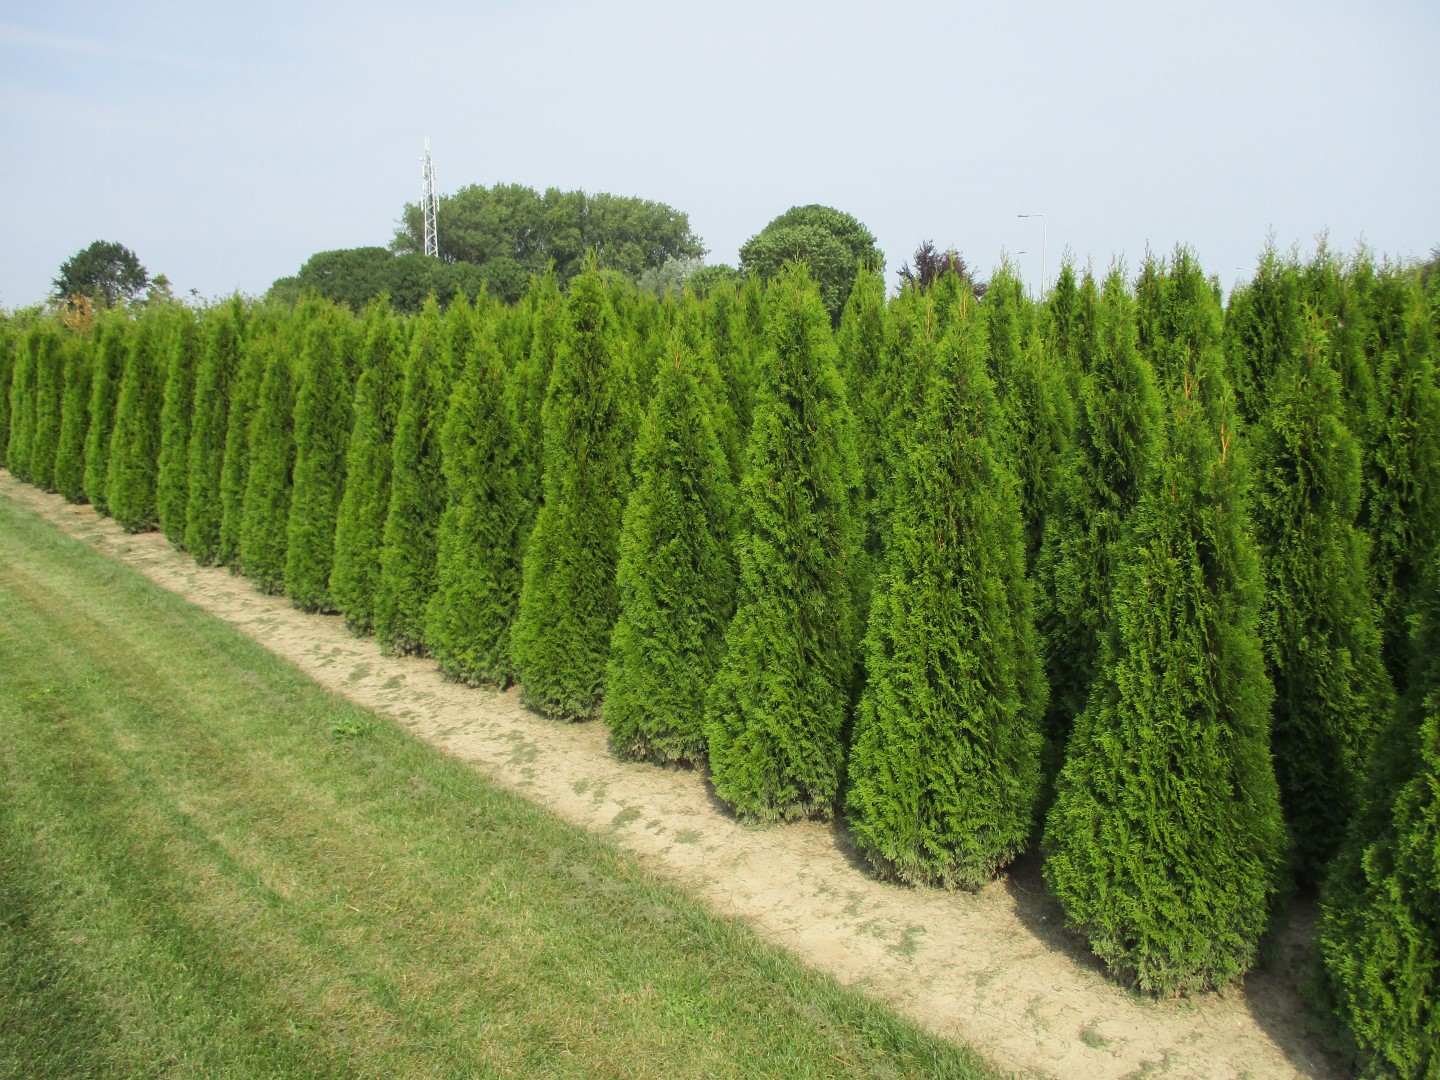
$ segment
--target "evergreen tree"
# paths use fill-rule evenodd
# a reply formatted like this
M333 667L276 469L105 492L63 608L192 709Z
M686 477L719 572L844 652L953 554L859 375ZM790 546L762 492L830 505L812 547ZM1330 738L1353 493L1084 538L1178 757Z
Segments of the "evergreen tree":
M220 481L221 512L217 563L239 567L245 494L248 483L251 430L265 370L267 356L274 351L279 331L273 314L263 314L248 326L249 332L238 349L240 365L231 386Z
M617 749L627 757L669 764L701 764L708 744L703 721L706 695L719 663L726 628L734 611L735 570L730 545L732 503L731 468L710 420L712 403L696 370L711 367L705 354L678 334L672 339L673 361L659 365L655 394L637 438L634 462L635 485L623 518L617 579L621 603L612 638L603 715ZM711 369L705 381L719 378Z
M1258 391L1265 405L1251 449L1257 480L1255 522L1268 585L1267 646L1277 694L1272 735L1276 770L1293 844L1293 860L1301 881L1314 884L1338 847L1356 807L1371 740L1391 705L1390 679L1382 664L1376 611L1369 593L1366 541L1355 525L1360 491L1359 451L1344 424L1339 382L1329 362L1324 334L1312 321Z
M848 773L847 822L854 842L878 870L907 882L976 888L1023 849L1032 829L1039 784L1040 720L1046 697L1025 570L1020 510L1014 478L995 453L1001 422L985 363L984 329L977 315L952 328L939 343L920 423L904 437L908 449L889 526L885 570L878 583L865 644L868 678L856 718Z
M208 313L202 321L203 347L195 377L194 407L187 456L186 476L188 489L184 544L200 565L211 565L220 558L220 535L223 512L221 486L232 386L244 362L242 358L245 310L238 296L225 305Z
M1198 272L1188 256L1155 271L1156 295L1188 335L1173 342L1168 357L1169 438L1131 516L1130 534L1113 592L1113 620L1086 709L1076 722L1045 829L1046 879L1073 924L1117 977L1150 993L1169 995L1228 985L1252 964L1273 897L1285 842L1276 781L1268 750L1268 721L1273 692L1266 677L1257 626L1262 591L1245 499L1245 480L1237 446L1231 393L1223 375L1217 300L1210 289L1197 290L1186 276Z
M177 547L184 549L189 492L188 463L192 413L194 405L196 369L198 365L199 335L195 317L183 308L174 319L166 355L167 371L163 391L160 456L158 466L156 503L160 527L167 539Z
M36 382L39 356L46 330L35 324L27 332L17 351L10 390L10 426L7 450L7 469L15 478L24 482L32 482L30 463L35 427Z
M739 580L736 614L726 632L725 655L707 703L709 758L715 792L741 816L760 819L829 818L839 793L843 766L842 738L856 658L857 621L850 566L863 541L863 524L854 513L861 480L851 417L837 369L828 313L803 265L790 264L771 282L765 297L766 349L741 491L737 541Z
M16 357L19 347L20 336L12 321L0 312L0 467L6 467L11 417L11 393Z
M283 337L267 342L264 373L248 439L249 455L239 541L239 569L265 593L283 592L295 451L294 428L295 393L292 360Z
M129 318L122 313L116 313L102 319L99 325L99 338L90 396L85 447L84 491L91 505L102 514L110 513L107 499L109 450L113 431L114 415L132 328Z
M513 659L526 701L552 717L589 720L600 715L613 624L618 613L617 564L622 512L630 484L629 465L635 424L633 375L618 346L616 317L600 273L592 269L574 279L563 309L562 328L543 412L543 497L526 550L519 610L511 641Z
M128 532L148 531L157 527L156 484L160 443L160 419L164 378L163 353L167 326L163 315L154 313L145 315L132 331L120 381L107 461L106 501L114 520Z
M390 500L383 535L378 588L375 600L375 632L383 647L397 653L424 653L425 612L435 588L438 525L446 502L440 437L452 384L444 321L433 298L424 307L415 326L393 445Z
M55 491L55 465L59 447L62 418L66 350L60 331L48 325L39 340L34 369L34 425L29 458L29 479L32 484L47 491Z
M285 591L298 608L308 611L334 611L330 588L338 513L344 489L348 442L352 426L353 388L350 371L350 355L353 350L349 315L342 310L332 309L311 320L305 332L294 418L295 457L284 573Z
M847 400L855 417L856 446L863 476L863 488L859 510L866 518L865 551L872 563L880 557L884 524L879 493L892 475L886 467L886 437L887 408L883 397L870 391L881 378L887 348L888 322L886 317L884 280L881 273L862 268L853 286L841 315L836 341L839 370L845 385ZM868 587L863 608L868 609Z
M1226 312L1225 334L1228 365L1240 413L1247 422L1254 423L1265 410L1265 388L1273 374L1291 357L1300 351L1305 318L1303 286L1295 258L1282 259L1270 246L1260 258L1253 281L1235 291Z
M71 503L84 503L85 443L87 430L92 368L92 344L79 336L69 336L64 342L64 388L60 437L55 466L55 488Z
M712 360L724 388L731 420L731 426L717 425L716 432L730 465L733 480L738 483L744 468L745 447L752 416L756 377L751 356L751 345L734 282L727 279L716 284L705 301L704 312L705 348Z
M337 518L330 586L333 602L355 633L370 633L374 626L374 595L379 583L382 540L389 506L394 437L404 367L402 361L404 345L397 323L386 304L375 304L367 314L361 372L354 401L354 426L347 446L346 482Z
M1412 671L1406 696L1374 747L1365 801L1331 870L1323 900L1318 937L1322 994L1353 1042L1364 1076L1428 1080L1440 1072L1440 851L1440 558L1433 558L1422 590L1413 639Z
M515 463L519 449L506 395L506 372L500 352L488 330L474 340L461 377L456 381L441 434L442 462L448 499L440 521L437 541L436 590L428 606L425 640L444 673L466 684L508 686L514 677L509 652L510 627L517 613L521 579L521 548L528 516Z
M509 394L521 452L518 464L522 471L522 483L526 500L537 508L543 496L542 476L545 458L543 447L543 411L562 322L562 300L558 281L552 272L533 280L524 305L531 313L531 326L527 351L522 360L510 372Z
M1075 438L1061 473L1054 509L1048 521L1036 569L1036 605L1051 694L1047 714L1047 777L1054 777L1076 717L1083 711L1099 662L1100 642L1113 615L1111 599L1125 524L1139 498L1162 434L1162 404L1152 370L1138 350L1135 304L1119 268L1107 276L1098 308L1096 340L1088 373L1081 378Z

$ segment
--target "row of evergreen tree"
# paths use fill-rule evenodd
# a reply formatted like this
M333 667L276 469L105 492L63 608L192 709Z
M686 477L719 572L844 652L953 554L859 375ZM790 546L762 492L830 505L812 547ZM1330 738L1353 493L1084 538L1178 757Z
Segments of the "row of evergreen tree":
M393 652L427 654L463 683L521 686L526 701L553 717L606 722L619 754L664 764L705 765L720 799L752 820L844 816L852 840L881 874L917 884L978 887L1038 840L1050 889L1117 978L1162 995L1227 985L1253 965L1262 936L1292 889L1322 889L1322 993L1374 1073L1415 1077L1440 1067L1440 1013L1432 1006L1440 965L1440 397L1435 340L1437 294L1406 268L1319 253L1307 263L1271 252L1227 304L1186 250L1098 280L1067 265L1042 304L1003 266L980 301L953 273L888 299L878 273L860 273L836 329L804 266L719 287L707 298L656 299L593 269L568 287L541 276L517 305L463 298L403 319L379 302L361 316L313 299L291 309L233 301L199 313L178 304L78 325L6 321L0 351L0 461L15 477L94 506L130 530L157 528L202 564L224 564L308 611L333 611Z

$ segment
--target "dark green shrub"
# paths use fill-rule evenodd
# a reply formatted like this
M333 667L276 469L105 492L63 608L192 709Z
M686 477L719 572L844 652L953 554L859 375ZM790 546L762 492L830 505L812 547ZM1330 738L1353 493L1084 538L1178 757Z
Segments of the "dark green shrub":
M220 482L221 514L217 562L238 568L250 456L250 433L264 375L267 355L278 348L279 329L275 312L263 312L246 326L248 331L238 348L239 367L232 377Z
M29 457L29 482L47 491L55 491L55 465L59 447L62 415L66 353L64 338L58 327L46 323L34 357L34 424Z
M84 447L88 425L91 390L93 345L89 340L68 334L64 342L64 388L60 436L55 466L55 488L71 503L85 502L84 482L85 468Z
M295 382L287 335L269 339L263 347L265 368L248 440L249 455L239 541L238 569L265 593L283 592L295 450L294 432Z
M139 320L131 334L118 392L107 462L106 502L115 521L128 532L150 531L157 526L156 487L161 434L160 423L164 377L164 347L168 328L163 314L148 314Z
M99 324L99 337L88 411L88 423L85 445L84 491L91 505L102 514L109 514L107 498L109 453L113 429L115 409L133 325L124 313L115 313L103 318Z
M187 456L186 476L188 489L184 545L201 565L211 565L220 558L220 536L223 513L221 485L232 388L244 363L242 355L245 320L244 305L237 296L224 306L211 311L201 320L202 349L196 374L193 414Z
M0 467L6 467L11 417L11 393L16 357L19 350L21 337L17 328L10 319L0 313Z
M853 421L838 373L828 314L803 264L791 264L774 279L765 294L765 346L735 537L740 571L736 614L727 631L725 656L710 695L707 711L711 775L717 795L743 817L769 820L831 816L839 793L843 766L842 739L856 659L858 635L852 564L863 543L863 522L854 511L862 481L854 444Z
M183 308L173 320L165 358L167 369L163 392L160 455L157 478L157 514L161 530L169 541L177 547L184 549L189 493L188 468L190 435L200 344L199 328L193 315Z

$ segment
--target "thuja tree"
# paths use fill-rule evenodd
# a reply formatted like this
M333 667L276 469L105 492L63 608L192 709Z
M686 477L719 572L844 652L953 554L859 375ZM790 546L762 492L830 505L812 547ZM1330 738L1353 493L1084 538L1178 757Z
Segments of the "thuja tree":
M512 636L513 661L527 701L551 716L580 720L600 716L612 628L619 608L615 578L622 513L630 485L629 466L635 423L633 374L618 346L616 318L601 275L592 269L574 280L563 309L561 332L544 409L544 458L543 499L526 550L519 610Z
M0 313L0 467L6 467L11 417L11 391L16 357L20 338L14 323Z
M1440 542L1440 384L1437 380L1435 332L1431 313L1418 289L1406 294L1403 324L1390 332L1393 343L1379 354L1363 469L1365 487L1362 521L1372 537L1373 588L1379 605L1385 661L1397 683L1404 683L1407 652L1407 620L1419 584L1424 557Z
M56 490L54 476L61 431L66 351L62 331L50 325L39 339L34 359L34 425L30 448L29 479L31 483L48 491Z
M1062 468L1035 571L1037 614L1050 689L1046 720L1048 776L1056 772L1075 718L1083 711L1097 669L1100 642L1112 617L1111 599L1125 524L1139 498L1161 437L1162 404L1152 370L1138 350L1135 304L1120 269L1114 268L1107 277L1098 306L1096 336L1086 374L1080 379L1074 440Z
M189 494L188 467L192 415L195 396L195 381L200 345L199 329L193 314L183 309L174 318L167 350L167 372L163 390L160 457L157 479L157 514L162 532L173 545L184 548Z
M1293 256L1283 259L1270 247L1263 252L1251 282L1236 289L1225 312L1225 340L1229 369L1240 413L1248 423L1257 420L1265 409L1265 388L1273 374L1300 349L1305 319L1304 294L1300 272Z
M85 450L84 492L91 505L101 513L110 513L107 498L109 452L114 420L114 412L129 346L129 335L133 325L124 313L112 313L102 319L91 382Z
M1377 613L1369 588L1366 540L1355 525L1360 493L1360 459L1355 440L1344 425L1339 381L1330 364L1326 337L1314 321L1306 321L1290 355L1280 360L1260 390L1265 406L1250 447L1256 477L1255 522L1267 583L1266 641L1276 692L1272 737L1276 771L1293 846L1293 861L1300 880L1313 885L1338 847L1357 802L1371 740L1391 706L1390 679L1381 661Z
M1169 995L1225 985L1240 977L1253 962L1275 889L1285 844L1277 784L1268 751L1268 723L1273 691L1267 679L1257 627L1262 591L1244 496L1245 480L1234 436L1235 421L1219 353L1219 314L1211 294L1188 318L1194 332L1170 358L1168 439L1136 505L1113 593L1113 618L1086 708L1076 722L1045 829L1046 879L1068 918L1117 977L1153 994Z
M59 445L57 451L54 477L56 490L72 503L84 503L85 442L88 425L88 414L93 362L92 343L78 336L67 336L64 345L64 391Z
M285 591L298 608L308 611L334 611L330 588L338 513L345 483L348 441L352 428L353 387L351 365L354 342L349 312L330 308L311 320L305 331L294 417L295 456L284 573Z
M519 448L506 394L506 372L503 359L490 331L484 331L476 338L453 390L441 435L442 461L447 497L437 534L436 589L428 607L425 640L444 673L466 684L508 686L514 675L509 653L509 632L517 612L521 580L521 550L529 517L516 464Z
M250 433L265 371L266 359L275 349L274 340L280 335L274 312L263 312L246 327L239 349L239 368L232 377L220 481L221 516L216 562L238 567L245 499L250 459Z
M839 793L843 764L842 738L856 657L857 622L850 570L863 541L863 523L855 511L861 479L850 413L838 372L828 313L804 265L788 264L772 282L765 295L765 350L739 505L736 547L739 563L737 609L726 634L726 652L709 697L707 713L711 775L717 794L741 816L765 820L831 816Z
M393 446L390 498L384 530L374 616L376 634L384 648L399 653L423 653L426 608L434 591L438 524L445 505L441 434L453 380L446 343L445 322L432 297L416 318Z
M153 529L157 525L156 484L161 436L160 423L164 377L164 348L168 327L163 313L150 313L141 318L131 334L120 382L107 461L106 501L114 520L130 533Z
M184 544L200 565L211 565L219 559L222 510L221 483L232 385L244 362L242 356L245 310L238 296L223 306L208 313L201 323L201 351L195 378L194 405L187 454L186 478L188 487Z
M530 311L531 325L526 352L510 371L508 391L520 449L520 465L525 498L536 506L542 498L543 450L543 412L561 326L562 300L558 280L552 272L533 280L529 291L521 307Z
M856 716L848 770L847 825L858 848L880 872L908 882L976 888L1023 849L1033 827L1040 776L1040 721L1046 698L1026 573L1020 507L1014 478L997 455L1000 419L985 362L984 330L976 316L951 329L942 339L919 423L905 435L908 450L889 524L885 567L877 585L865 643L867 681Z
M1353 1042L1364 1076L1427 1080L1440 1072L1440 863L1440 558L1432 558L1416 621L1410 686L1393 720L1375 742L1365 802L1331 870L1323 898L1318 940L1322 966L1321 995Z
M37 358L45 331L40 325L32 325L18 348L10 388L10 424L7 448L7 468L15 478L26 482L31 482L30 460L35 428L35 389Z
M347 447L346 484L337 516L330 586L332 601L353 631L366 634L373 629L375 592L379 583L381 546L390 497L394 434L404 373L403 344L398 325L387 304L375 304L370 307L365 324L361 371L353 405L354 423Z
M880 273L863 267L855 281L841 315L836 341L839 367L855 422L856 445L864 482L860 511L865 515L866 525L865 547L872 560L880 555L882 523L878 490L889 481L885 448L888 413L886 400L870 390L881 380L885 364L889 323L886 316L884 279Z
M287 337L277 337L265 342L265 368L248 438L249 458L240 527L238 568L265 593L283 592L295 448L294 437L295 380Z
M734 282L727 279L717 284L705 300L703 321L705 345L723 384L734 426L728 431L718 427L716 432L730 464L733 478L738 482L744 468L744 449L751 421L756 376L752 359L752 344Z
M624 514L617 579L620 593L619 613L613 634L603 715L616 747L626 756L663 763L700 764L708 746L703 720L706 695L719 663L726 628L734 610L735 572L730 544L733 491L729 464L710 419L710 401L696 370L707 362L677 334L672 340L672 358L659 365L655 392L637 439L634 462L635 485Z

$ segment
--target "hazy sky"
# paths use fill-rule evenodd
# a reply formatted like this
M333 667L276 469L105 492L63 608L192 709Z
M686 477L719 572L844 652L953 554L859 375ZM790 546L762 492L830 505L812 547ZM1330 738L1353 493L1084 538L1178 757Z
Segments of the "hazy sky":
M1186 243L1227 287L1273 237L1308 252L1321 230L1344 252L1362 240L1381 255L1422 256L1440 241L1440 3L1414 2L972 4L520 2L378 4L6 2L0 12L0 307L42 300L62 261L97 238L122 242L184 295L259 294L318 250L388 243L404 203L418 200L422 138L431 136L440 191L499 181L646 197L685 211L716 262L736 262L738 246L790 205L819 202L851 212L873 230L894 271L924 238L958 249L984 273L1008 250L1032 286L1041 276L1042 223L1016 214L1044 213L1051 278L1066 247L1103 270L1119 254L1134 272L1145 251Z

